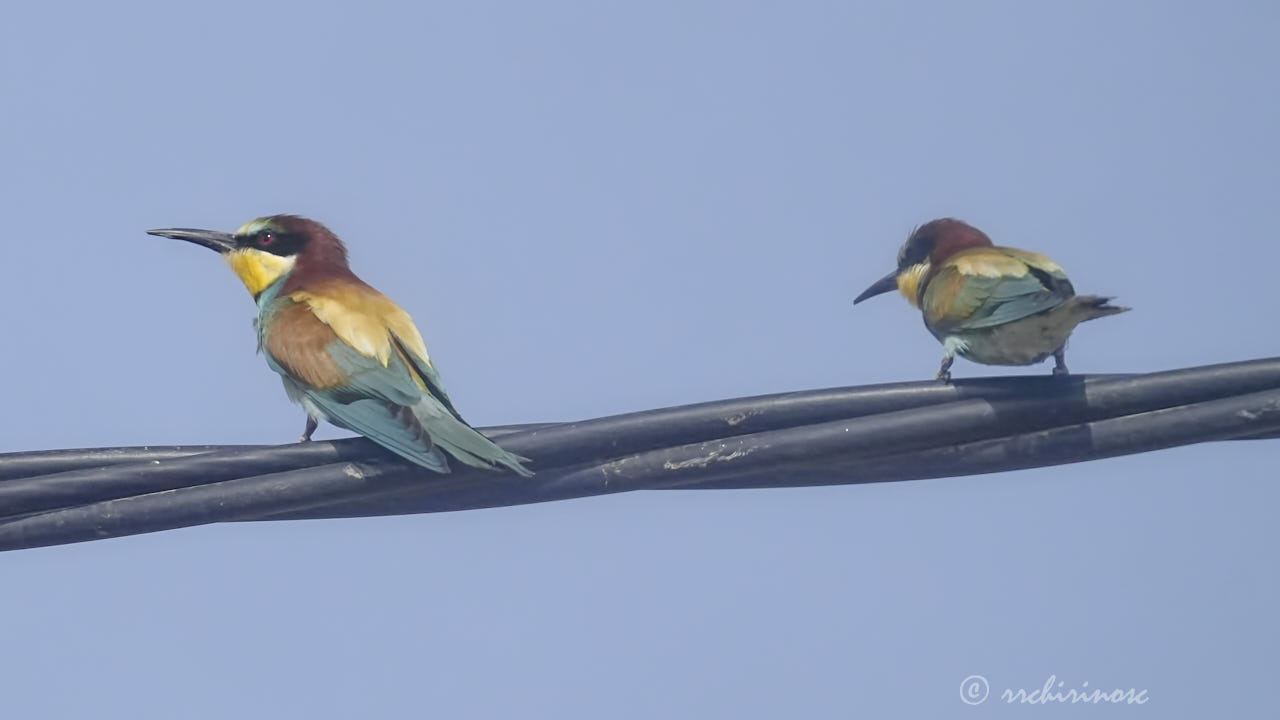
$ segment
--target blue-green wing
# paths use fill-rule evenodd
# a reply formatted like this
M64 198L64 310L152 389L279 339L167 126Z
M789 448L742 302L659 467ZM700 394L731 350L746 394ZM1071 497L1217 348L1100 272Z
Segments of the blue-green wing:
M1027 253L1028 258L1012 256L999 248L984 248L979 251L968 251L945 263L929 281L922 299L922 306L927 324L934 332L941 333L986 328L1004 324L1057 307L1074 295L1074 290L1063 271L1046 258L1042 268L1031 264L1026 260L1042 257Z
M268 352L264 353L271 368L282 375L293 379L296 390L331 422L368 438L414 463L441 473L450 472L446 458L410 409L421 400L417 387L404 381L394 370L384 368L374 360L371 364L359 362L347 355L364 357L338 341L342 348L328 350L348 375L348 384L326 389L317 389L300 382Z
M385 368L376 358L367 357L336 338L324 350L346 377L344 385L323 389L301 385L301 393L334 423L363 435L417 464L442 472L448 472L447 462L440 449L446 450L461 462L478 467L506 466L524 475L532 474L520 464L521 458L506 452L462 421L441 389L442 400L431 389L440 386L439 377L432 368L430 379L421 376L421 370L405 361L413 355L393 351ZM284 371L278 363L273 363L273 370Z

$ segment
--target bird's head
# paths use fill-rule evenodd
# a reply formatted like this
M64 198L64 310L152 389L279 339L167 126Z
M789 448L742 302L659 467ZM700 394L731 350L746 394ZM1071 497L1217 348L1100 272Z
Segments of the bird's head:
M187 241L215 250L221 254L255 298L269 286L298 269L305 268L318 274L326 270L349 271L345 247L333 232L318 222L294 215L275 215L251 220L233 233L181 228L148 230L148 234Z
M919 297L923 282L931 270L956 253L969 248L991 246L992 242L986 234L962 221L951 218L941 218L929 222L915 229L899 251L896 268L866 289L854 300L855 304L872 297L897 289L914 306L919 306Z

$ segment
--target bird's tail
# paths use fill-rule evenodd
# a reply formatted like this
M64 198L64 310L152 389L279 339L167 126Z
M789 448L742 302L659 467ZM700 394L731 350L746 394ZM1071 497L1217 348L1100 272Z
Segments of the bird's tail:
M1072 314L1079 318L1076 322L1082 322L1132 310L1128 307L1112 305L1111 301L1115 298L1090 295L1074 296L1070 301L1072 305Z
M534 473L522 465L529 459L506 451L468 425L457 418L431 396L426 396L411 409L436 447L442 449L462 463L475 467L489 469L504 467L524 477L531 477Z

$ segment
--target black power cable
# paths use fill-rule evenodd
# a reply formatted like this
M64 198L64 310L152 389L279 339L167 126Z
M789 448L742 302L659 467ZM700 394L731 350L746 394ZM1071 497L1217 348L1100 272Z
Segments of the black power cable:
M922 382L787 393L647 411L585 421L490 428L484 431L510 450L533 459L534 479L457 467L454 474L441 476L407 464L362 438L277 446L122 448L0 454L0 550L60 544L216 522L367 516L448 511L539 502L641 489L791 487L957 476L1083 461L1214 440L1270 437L1280 433L1280 357L1244 362L1137 375L1002 377L941 383Z

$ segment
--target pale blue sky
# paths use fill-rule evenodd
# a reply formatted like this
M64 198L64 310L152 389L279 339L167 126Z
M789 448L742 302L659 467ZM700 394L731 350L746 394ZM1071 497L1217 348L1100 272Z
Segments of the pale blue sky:
M964 217L1003 243L1046 252L1068 268L1079 291L1119 296L1134 312L1081 327L1067 359L1075 372L1143 371L1274 355L1275 200L1280 182L1279 9L1261 2L880 2L205 3L200 8L125 0L109 4L28 3L9 8L0 29L0 206L4 209L5 415L0 451L111 445L291 442L303 421L254 349L251 299L211 252L142 234L154 226L233 228L255 215L293 211L323 220L349 241L356 270L415 314L458 406L476 424L565 420L749 394L932 377L941 351L906 304L890 296L852 308L850 299L888 269L911 227L941 214ZM937 481L788 490L655 492L435 516L217 526L0 555L0 699L12 717L554 717L558 718L1143 717L1258 716L1269 712L1279 642L1275 442L1206 445L1076 466ZM958 685L970 674L986 675L993 689L1039 687L1051 673L1071 683L1149 689L1143 708L963 706ZM984 368L959 361L956 376L1050 370Z

